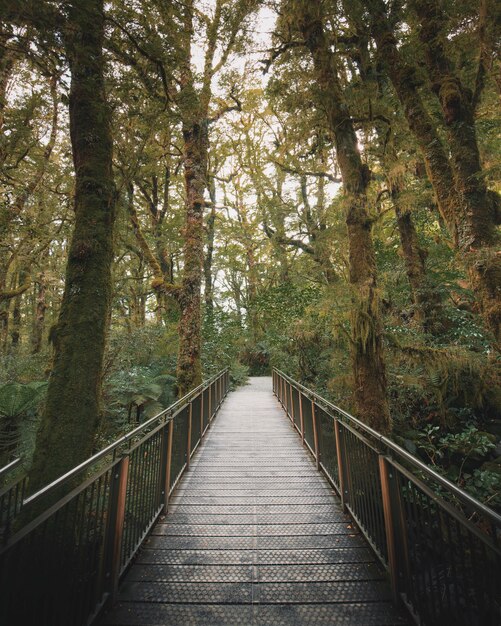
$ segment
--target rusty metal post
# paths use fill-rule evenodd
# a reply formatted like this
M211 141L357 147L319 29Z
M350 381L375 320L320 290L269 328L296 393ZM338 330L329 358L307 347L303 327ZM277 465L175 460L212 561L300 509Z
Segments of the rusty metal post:
M127 483L129 467L129 454L123 456L115 467L113 474L113 480L110 491L110 505L107 532L107 541L109 550L106 561L106 576L109 580L108 585L112 604L117 600L118 588L121 566L121 552L124 527L126 501Z
M187 448L187 454L186 469L189 468L191 453L192 426L192 417L193 405L191 400L189 404L188 417L188 425Z
M318 471L320 468L320 455L319 446L318 431L318 427L315 408L315 402L311 400L312 420L313 428L314 444L314 448L316 463L316 467Z
M338 474L339 488L342 508L346 513L346 505L345 501L347 494L345 478L345 473L344 452L345 448L342 442L341 428L337 419L334 419L336 450L338 469Z
M399 575L395 540L394 515L392 508L390 482L392 478L391 468L387 460L383 455L379 455L379 471L381 487L386 538L388 557L388 563L393 601L397 603L399 599Z

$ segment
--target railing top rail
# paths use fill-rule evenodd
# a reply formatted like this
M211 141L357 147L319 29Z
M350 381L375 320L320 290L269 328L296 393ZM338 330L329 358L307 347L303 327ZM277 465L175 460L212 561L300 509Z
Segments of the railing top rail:
M397 444L369 426L298 382L277 368L273 368L274 371L302 391L305 395L319 402L319 404L337 413L345 420L372 437L388 450L393 452L403 458L412 465L427 475L467 504L477 512L487 518L493 523L501 527L501 516L492 509L485 505L431 468Z
M7 464L1 468L0 469L0 477L2 477L8 473L10 471L16 467L21 463L21 459L22 458L18 457Z
M28 505L58 487L62 485L106 456L113 452L146 429L158 422L163 418L167 421L172 418L174 413L181 407L189 403L192 399L203 391L222 375L227 372L228 368L225 368L189 392L184 396L162 411L134 429L124 435L86 460L27 498L24 502L24 506Z

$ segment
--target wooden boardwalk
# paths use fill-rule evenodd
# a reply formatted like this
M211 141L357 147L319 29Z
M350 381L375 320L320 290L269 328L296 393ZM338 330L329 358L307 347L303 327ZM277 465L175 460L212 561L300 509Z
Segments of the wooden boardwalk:
M168 516L158 524L128 573L120 591L119 604L100 622L104 626L237 626L312 625L392 625L408 623L405 617L391 606L389 586L370 549L340 508L337 497L314 464L272 393L271 378L250 378L250 384L229 395L214 422L203 446L193 459L171 502Z

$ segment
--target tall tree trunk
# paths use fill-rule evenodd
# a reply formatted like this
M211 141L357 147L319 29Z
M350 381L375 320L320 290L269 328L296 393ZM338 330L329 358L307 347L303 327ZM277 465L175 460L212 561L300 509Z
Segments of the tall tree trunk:
M399 202L398 193L392 192L392 198L397 219L397 223L406 272L411 291L411 295L415 310L415 317L426 332L433 334L438 334L444 330L443 323L442 307L439 295L430 283L427 273L426 266L427 251L420 246L416 229L410 212L402 209Z
M183 256L184 264L181 286L178 293L178 300L181 311L179 327L179 344L177 364L177 383L179 396L183 395L202 382L201 357L201 290L204 256L203 246L204 240L203 218L205 205L204 194L207 187L207 179L209 140L208 108L211 94L210 80L205 74L200 94L195 87L195 80L191 65L191 49L194 32L193 24L194 16L193 0L188 0L183 9L184 31L182 35L182 44L180 105L184 148L184 176L186 203L185 216ZM206 56L212 61L216 42L210 36ZM216 13L220 12L220 2L216 6Z
M435 335L443 332L445 320L441 299L439 294L430 283L426 267L427 250L420 245L418 236L412 216L412 211L402 209L401 196L404 189L404 177L398 176L388 176L387 182L396 216L401 248L415 312L415 317L425 331ZM387 172L395 168L398 159L395 147L385 148L388 156L383 163Z
M213 308L214 304L213 299L213 281L212 270L214 249L216 210L216 191L215 180L212 176L209 186L209 192L211 203L211 209L206 221L206 230L207 250L205 255L203 268L204 274L204 295L206 314L207 318L212 320Z
M447 54L447 19L436 0L414 0L413 4L419 19L419 35L425 51L425 57L433 89L442 109L448 136L455 186L463 201L462 209L457 218L458 243L471 278L483 315L498 341L501 345L501 257L498 252L501 241L495 225L495 204L499 204L499 196L494 192L489 193L482 170L476 135L472 94L463 84L452 62Z
M21 333L22 317L21 310L23 293L19 293L13 300L12 320L11 331L11 344L13 350L17 350L21 341ZM18 273L17 287L22 286L26 279L26 272L21 269Z
M178 391L181 396L202 382L201 363L201 295L202 269L204 257L203 244L204 239L203 216L205 203L204 192L207 186L207 167L209 140L208 135L208 124L206 119L201 119L183 127L184 149L184 170L186 201L186 218L184 230L184 245L183 249L184 267L179 299L181 314L179 329L179 344L177 368L177 378Z
M49 383L46 406L43 414L32 465L29 474L31 492L59 476L91 454L99 419L103 360L111 303L111 266L113 258L113 231L116 195L112 172L112 141L110 129L110 112L106 99L104 85L104 62L102 50L104 27L103 0L69 1L65 35L65 46L71 73L71 83L69 103L70 131L75 172L75 224L67 262L65 288L58 322L51 332L51 339L54 345L54 361Z
M414 135L423 156L428 176L435 192L438 206L456 247L460 261L467 272L481 310L498 343L500 342L501 303L501 257L497 252L491 227L485 228L484 213L478 218L467 204L464 195L453 183L456 178L434 123L425 106L418 89L419 83L415 70L402 58L395 36L390 27L385 15L385 4L380 0L372 0L368 4L372 17L372 30L380 56L384 60L385 66L396 93L402 105L410 130Z
M41 349L45 325L45 315L47 307L46 298L46 277L45 272L43 269L39 274L36 283L36 293L35 314L33 323L31 345L33 354L39 353Z
M383 334L375 257L371 231L372 225L366 192L371 174L362 162L350 114L343 97L342 91L329 41L324 31L322 3L312 3L307 0L295 0L293 13L296 17L298 27L313 58L318 104L325 114L335 140L337 159L342 176L347 210L346 221L348 231L349 247L350 282L353 289L351 323L355 406L357 413L366 423L383 432L387 432L392 428L386 394L386 379L383 349Z
M0 130L3 128L5 113L7 90L8 85L13 69L15 58L14 52L10 49L8 47L9 34L3 31L3 30L0 26ZM3 163L3 159L0 157L0 163Z

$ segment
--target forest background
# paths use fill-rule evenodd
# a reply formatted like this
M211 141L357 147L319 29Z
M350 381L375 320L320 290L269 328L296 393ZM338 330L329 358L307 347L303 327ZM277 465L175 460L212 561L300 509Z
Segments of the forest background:
M273 365L385 433L490 506L501 507L501 418L500 354L501 288L499 158L501 68L499 62L500 9L493 0L412 0L408 2L200 0L1 1L0 15L0 466L21 455L33 491L227 365L234 385L244 384L248 375L269 375Z

